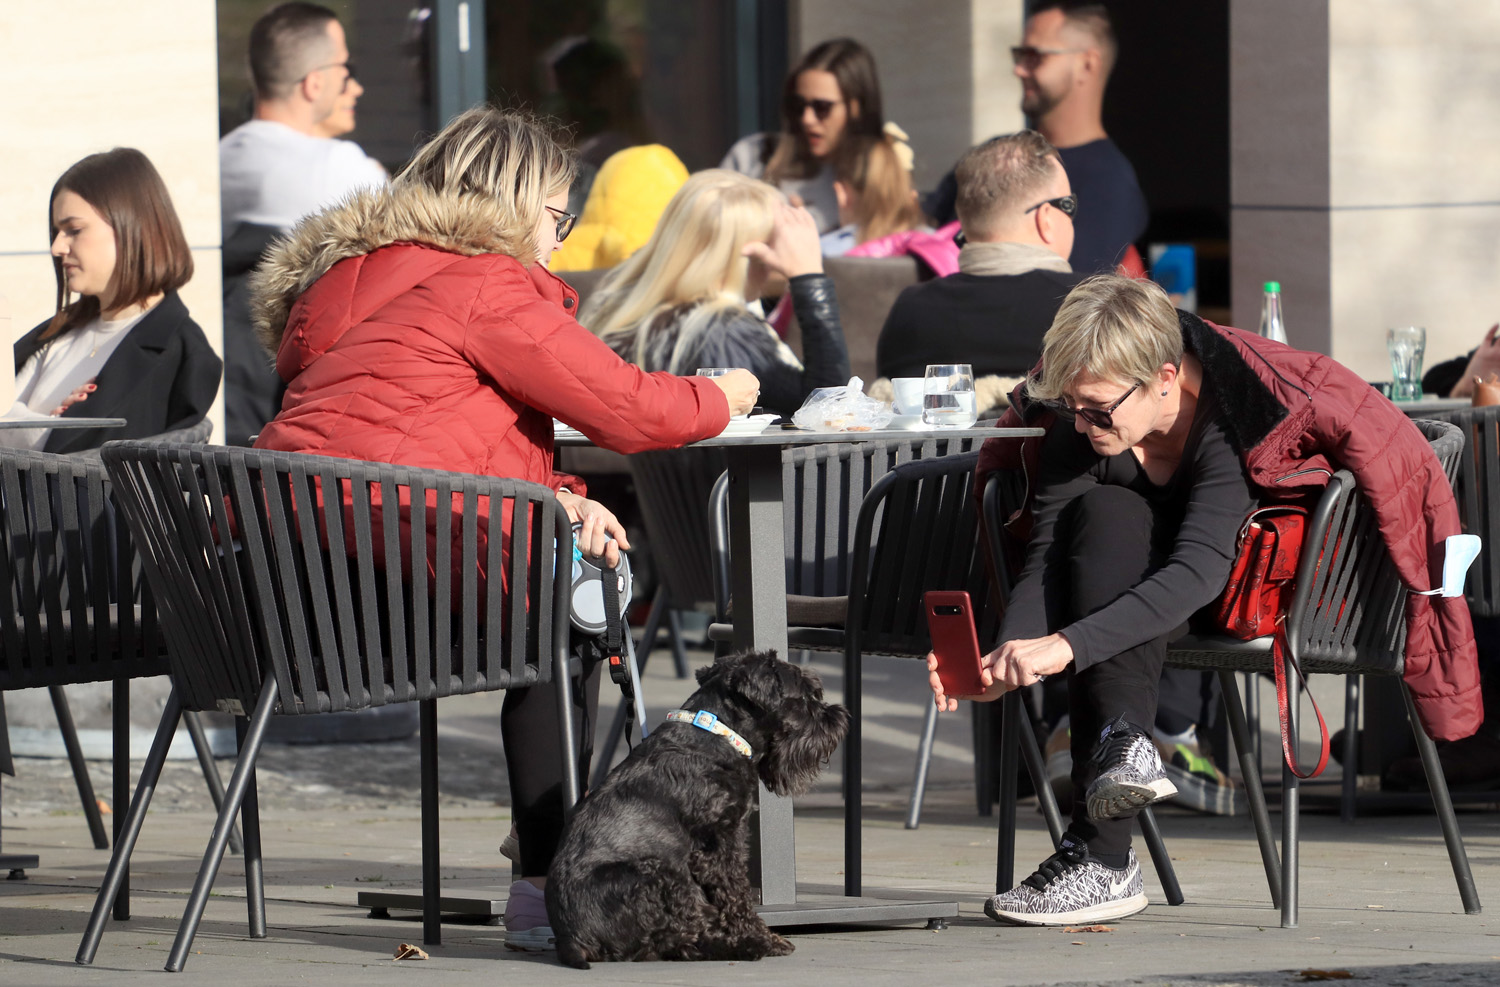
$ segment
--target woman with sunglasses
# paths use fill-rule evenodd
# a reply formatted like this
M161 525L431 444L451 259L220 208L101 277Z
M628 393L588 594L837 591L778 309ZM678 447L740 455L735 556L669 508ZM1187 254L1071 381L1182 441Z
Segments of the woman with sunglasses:
M761 382L760 404L770 411L791 415L814 388L848 383L849 362L832 281L823 271L820 247L812 219L805 209L789 205L778 191L766 183L723 169L709 169L692 176L669 202L648 244L610 272L590 298L581 320L620 355L647 370L691 375L698 367L741 367L750 369ZM802 335L803 359L799 359L751 305L771 276L785 277Z
M840 226L838 202L833 184L841 165L845 171L851 170L847 163L863 156L873 142L882 138L884 122L879 83L874 58L862 44L846 37L823 42L807 52L785 77L782 106L783 132L754 134L733 145L719 167L764 179L800 201L814 217L820 235Z
M625 362L574 320L578 295L546 267L574 220L565 210L574 163L546 127L525 116L482 107L462 113L418 153L387 188L365 192L305 220L274 246L254 281L252 309L287 387L280 414L260 432L257 447L523 479L551 486L576 523L581 551L614 563L630 540L612 513L586 496L581 481L553 471L553 418L577 428L602 447L623 453L677 446L717 434L754 404L758 383L746 370L715 378L649 374ZM540 891L562 828L563 816L552 689L507 691L501 717L523 878L512 888L506 916L508 942L519 948L543 948L551 936ZM598 696L598 664L590 663L577 694L591 723Z
M1164 291L1153 283L1104 274L1081 283L1067 296L1044 340L1041 362L1000 424L1031 423L1048 429L1043 439L985 443L979 473L1002 467L1028 479L1030 530L1024 563L1005 612L1000 647L985 658L986 700L1058 673L1067 675L1074 791L1080 792L1062 848L1023 883L987 902L986 913L998 921L1031 926L1104 921L1136 913L1147 905L1129 833L1139 808L1175 794L1151 733L1166 647L1222 595L1236 554L1240 526L1257 502L1312 504L1335 468L1349 468L1376 510L1393 560L1410 587L1426 589L1440 565L1444 539L1460 529L1451 487L1429 444L1403 413L1351 371L1331 359L1174 311ZM1408 606L1408 678L1430 730L1453 740L1473 732L1479 723L1478 678L1468 614L1463 605L1414 596ZM934 674L931 681L941 708L957 708Z

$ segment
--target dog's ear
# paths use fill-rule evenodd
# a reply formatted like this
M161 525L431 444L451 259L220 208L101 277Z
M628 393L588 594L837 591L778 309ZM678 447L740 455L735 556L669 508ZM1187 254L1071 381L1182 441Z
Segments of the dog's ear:
M782 796L803 794L820 772L822 766L834 752L847 731L849 714L843 705L829 705L807 698L793 698L782 701L777 710L777 724L767 743L767 749L758 766L760 777L769 789Z

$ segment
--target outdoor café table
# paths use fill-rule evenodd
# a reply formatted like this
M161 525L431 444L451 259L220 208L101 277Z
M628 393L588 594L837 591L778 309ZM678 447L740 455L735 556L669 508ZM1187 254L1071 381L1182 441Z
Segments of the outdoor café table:
M1394 402L1397 408L1410 417L1419 418L1427 414L1440 411L1450 411L1471 406L1471 400L1467 398L1445 398L1434 395L1424 395L1421 399Z
M33 417L0 417L0 429L33 428L118 428L128 424L124 418L94 418L37 416ZM39 865L36 855L22 854L7 854L0 851L0 871L6 871L13 877L28 869L36 869ZM7 729L3 706L0 706L0 741L4 740L3 733ZM4 750L8 754L8 744Z

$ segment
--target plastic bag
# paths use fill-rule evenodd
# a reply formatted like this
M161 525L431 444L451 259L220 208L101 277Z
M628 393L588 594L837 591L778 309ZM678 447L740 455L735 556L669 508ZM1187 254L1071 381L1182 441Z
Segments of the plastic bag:
M885 427L894 416L890 404L864 395L862 391L864 381L854 376L846 386L818 388L812 392L793 416L793 423L799 427L816 431L868 431Z

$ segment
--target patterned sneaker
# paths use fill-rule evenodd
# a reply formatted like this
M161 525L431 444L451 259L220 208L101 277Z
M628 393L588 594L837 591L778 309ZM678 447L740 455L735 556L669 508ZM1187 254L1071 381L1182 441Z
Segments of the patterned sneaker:
M1229 816L1243 816L1248 810L1248 800L1243 788L1216 766L1211 757L1199 740L1194 725L1181 734L1173 735L1154 729L1154 742L1163 763L1165 776L1177 787L1179 804L1210 814Z
M555 939L546 910L544 892L527 881L516 881L511 886L504 913L504 942L508 948L521 951L541 951L555 948Z
M1145 806L1176 795L1177 789L1165 774L1160 756L1151 738L1125 720L1123 715L1105 725L1092 758L1100 767L1100 774L1089 787L1086 796L1088 815L1091 819L1115 818L1128 815Z
M1036 926L1086 924L1118 919L1136 914L1147 907L1140 867L1132 849L1125 868L1117 870L1090 856L1086 844L1069 833L1065 835L1060 850L1040 865L1037 871L1012 890L992 897L985 904L985 914L997 921L1011 924Z

